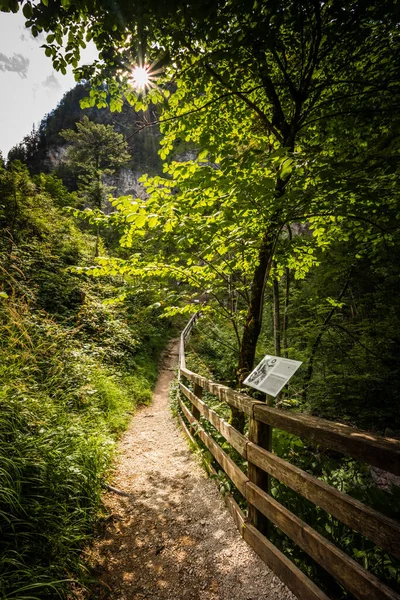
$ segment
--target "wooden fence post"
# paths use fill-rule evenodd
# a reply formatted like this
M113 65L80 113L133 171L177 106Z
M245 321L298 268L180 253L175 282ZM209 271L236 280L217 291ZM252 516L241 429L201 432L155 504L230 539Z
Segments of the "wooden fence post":
M271 452L272 450L272 427L259 421L254 418L254 405L252 414L249 418L249 432L248 437L251 442ZM265 471L249 461L248 464L248 477L250 481L269 494L271 493L271 484L270 477ZM266 517L252 505L249 502L248 509L248 517L251 523L263 534L268 536L270 528L270 523Z

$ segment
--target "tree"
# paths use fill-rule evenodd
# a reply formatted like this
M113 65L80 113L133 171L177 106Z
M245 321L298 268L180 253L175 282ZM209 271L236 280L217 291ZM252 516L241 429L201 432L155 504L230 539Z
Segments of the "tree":
M168 63L160 83L174 77L176 87L161 118L164 136L162 156L166 158L178 140L183 138L208 151L207 159L219 174L213 185L213 208L221 197L233 199L236 204L235 212L227 202L221 207L227 219L233 215L240 230L245 225L249 235L248 306L242 329L238 367L240 381L252 368L262 321L264 291L269 278L273 259L282 256L288 266L294 266L301 256L303 273L314 263L312 245L328 245L333 236L346 235L357 227L361 246L368 235L374 246L380 226L367 216L372 207L375 217L381 218L382 200L392 216L395 206L388 195L368 201L365 191L372 178L367 166L355 184L344 176L357 173L355 156L378 134L382 138L398 108L399 93L398 30L394 3L359 2L354 0L325 2L312 0L275 2L266 0L249 5L237 0L232 2L147 3L146 8L123 3L114 14L102 1L89 5L47 8L40 5L24 9L33 33L42 30L49 31L46 50L58 69L64 70L66 61L76 65L89 19L91 24L89 35L100 48L105 67L98 63L89 68L77 68L77 74L89 76L98 84L108 78L109 105L118 110L122 104L121 91L136 106L144 106L151 101L165 101L167 94L155 88L142 100L129 87L129 68L140 52L150 63L166 56ZM313 239L287 241L284 232L295 221L311 223L316 234ZM199 180L196 166L190 165L176 184L179 188L183 178L196 196L194 183ZM100 87L97 97L94 91L88 103L104 104L108 101ZM64 58L60 56L61 37L70 33ZM393 186L382 170L380 182L389 191ZM368 151L365 164L375 169L373 151ZM343 166L342 158L351 154L349 167ZM251 225L246 210L254 211ZM131 221L139 227L144 219ZM284 268L278 259L277 270Z
M80 189L91 205L101 210L108 193L111 188L105 184L105 176L112 175L118 167L123 166L130 158L127 144L121 134L116 133L113 127L95 123L90 121L85 115L81 122L76 123L76 131L69 129L60 131L60 135L69 143L65 159L68 165L77 170L79 174Z
M114 127L95 123L90 121L85 115L81 122L76 123L77 131L69 130L64 130L59 133L69 143L65 159L68 165L79 173L78 178L78 188L90 206L102 212L105 200L113 188L106 184L105 177L114 174L117 168L127 163L130 157L127 144L123 136L115 132ZM95 256L98 256L99 246L99 223L96 227L97 231L96 239Z

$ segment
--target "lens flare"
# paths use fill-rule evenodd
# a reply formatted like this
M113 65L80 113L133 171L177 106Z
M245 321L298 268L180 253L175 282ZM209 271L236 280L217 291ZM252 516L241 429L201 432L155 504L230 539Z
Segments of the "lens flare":
M131 78L133 85L137 89L145 89L150 83L150 77L148 67L143 67L137 66L133 69Z

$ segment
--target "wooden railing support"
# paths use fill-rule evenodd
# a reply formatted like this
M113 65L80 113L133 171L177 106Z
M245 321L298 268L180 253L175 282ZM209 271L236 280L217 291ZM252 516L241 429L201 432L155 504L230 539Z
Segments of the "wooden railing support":
M272 448L272 427L256 420L253 416L249 416L249 431L248 435L249 441L271 452ZM271 494L271 486L270 475L264 470L250 461L248 463L248 475L249 481L253 483L267 493ZM270 524L267 518L256 507L249 503L248 508L248 517L250 522L263 534L268 537L270 532Z

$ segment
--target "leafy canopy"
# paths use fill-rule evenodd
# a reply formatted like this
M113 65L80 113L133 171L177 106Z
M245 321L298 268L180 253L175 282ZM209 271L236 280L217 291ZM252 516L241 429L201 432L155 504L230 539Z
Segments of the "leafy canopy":
M355 237L359 242L358 255L383 246L397 232L394 178L385 165L385 158L397 144L399 92L399 36L396 3L349 0L311 1L267 0L244 4L241 0L147 2L145 6L123 1L114 6L103 0L76 3L65 0L38 4L22 3L32 33L48 32L45 50L62 72L68 62L75 66L77 76L90 77L95 87L88 102L120 109L123 95L138 109L159 101L163 134L162 158L166 160L183 140L198 148L198 160L167 164L164 179L148 181L149 203L122 200L116 203L128 228L123 242L133 248L134 256L118 266L133 278L152 271L169 281L176 270L179 282L190 280L197 291L211 290L217 305L224 311L232 286L244 303L242 348L252 346L242 364L249 369L260 330L264 291L274 259L278 276L287 265L303 277L315 262L314 246L328 247L333 239ZM130 70L138 60L151 64L154 72L163 64L157 87L140 97L129 85ZM77 67L81 47L92 38L100 51L100 60L90 67ZM302 224L315 235L289 236L292 223ZM180 253L174 256L170 246L178 241ZM6 0L6 7L16 10L15 0ZM155 244L161 234L164 246Z

